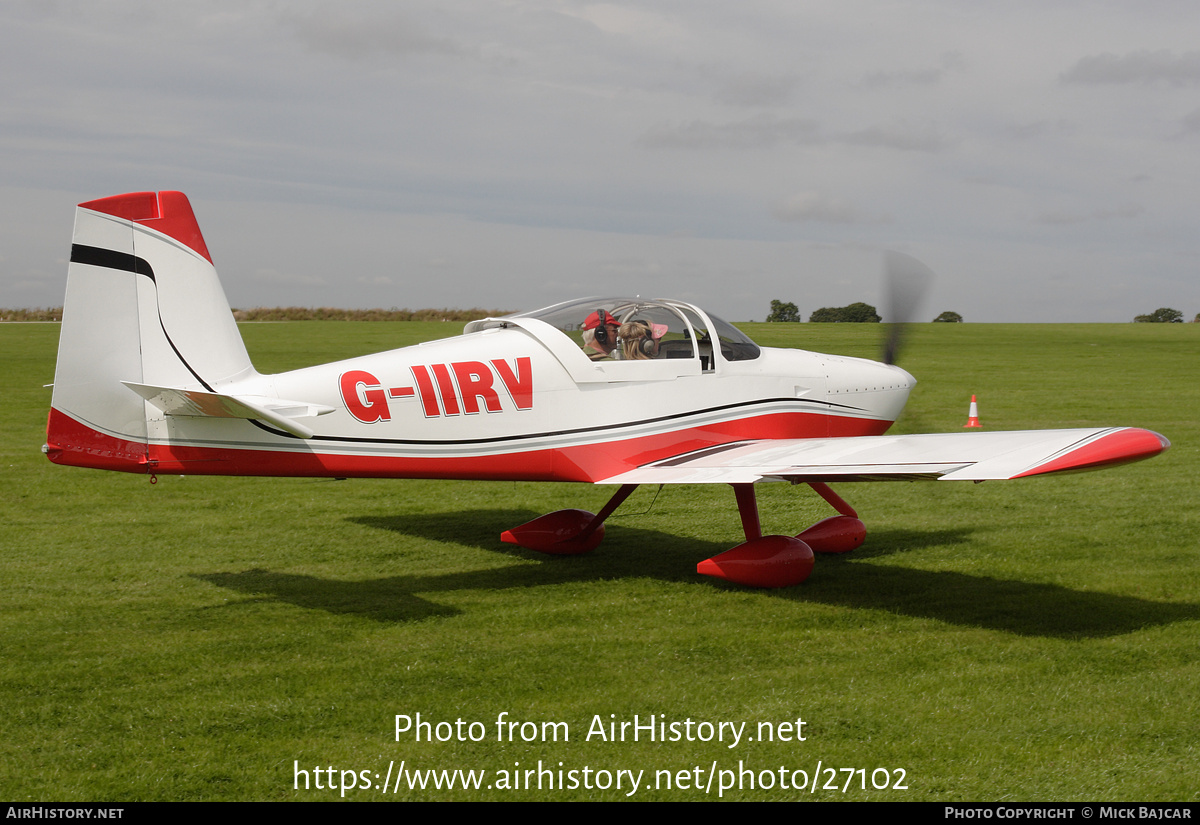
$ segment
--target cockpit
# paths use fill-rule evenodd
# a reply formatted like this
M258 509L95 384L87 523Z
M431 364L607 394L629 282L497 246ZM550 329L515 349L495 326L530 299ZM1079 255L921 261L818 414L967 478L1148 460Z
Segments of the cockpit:
M563 303L537 310L473 322L466 327L465 332L473 332L527 319L534 319L562 332L592 362L672 360L699 360L702 372L712 371L716 368L715 351L726 362L753 360L760 355L760 347L734 326L691 305L676 301L633 298L588 298Z

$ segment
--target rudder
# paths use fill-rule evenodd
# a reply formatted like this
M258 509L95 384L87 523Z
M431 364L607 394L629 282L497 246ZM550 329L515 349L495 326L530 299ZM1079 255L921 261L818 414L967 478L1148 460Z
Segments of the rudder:
M136 192L82 203L77 210L47 439L47 455L56 463L139 472L147 472L147 445L163 415L121 382L212 390L255 374L188 199L181 192Z

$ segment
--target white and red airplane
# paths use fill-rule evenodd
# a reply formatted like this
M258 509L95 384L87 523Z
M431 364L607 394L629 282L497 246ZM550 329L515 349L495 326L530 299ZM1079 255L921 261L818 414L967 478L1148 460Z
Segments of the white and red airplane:
M561 510L502 533L501 540L552 554L589 552L603 539L604 521L639 484L731 484L747 541L698 565L698 572L753 586L778 587L802 582L813 567L813 552L845 553L865 541L865 528L853 509L826 485L838 481L938 479L979 481L1100 468L1155 456L1170 445L1166 438L1135 427L885 436L916 382L903 368L862 359L759 347L733 326L686 302L632 298L590 298L471 324L457 337L274 375L259 374L250 362L189 202L182 192L127 193L78 205L45 453L54 463L135 473L561 481L620 485L601 513ZM762 536L753 484L770 479L808 484L839 513L794 536Z

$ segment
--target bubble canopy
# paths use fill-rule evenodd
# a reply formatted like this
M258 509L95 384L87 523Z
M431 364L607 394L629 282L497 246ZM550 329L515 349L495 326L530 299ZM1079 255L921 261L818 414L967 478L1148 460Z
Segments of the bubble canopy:
M753 360L759 357L761 350L751 339L731 324L692 305L672 300L613 297L592 297L565 302L537 310L517 313L501 318L490 318L468 324L464 331L468 333L503 325L506 320L532 318L543 322L567 335L576 345L587 346L586 334L589 326L594 329L602 310L613 327L639 322L653 329L659 344L656 358L701 358L711 368L714 349L718 350L722 359L729 362ZM612 355L621 358L619 349Z

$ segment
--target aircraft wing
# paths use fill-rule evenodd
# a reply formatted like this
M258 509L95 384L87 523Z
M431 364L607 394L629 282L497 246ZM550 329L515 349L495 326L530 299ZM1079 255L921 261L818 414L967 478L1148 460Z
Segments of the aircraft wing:
M744 441L714 446L654 462L598 482L606 484L650 484L751 483L761 480L816 481L941 480L974 480L1010 479L1049 473L1088 470L1149 458L1170 447L1167 438L1140 428L1119 427L1113 428L982 432Z

